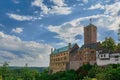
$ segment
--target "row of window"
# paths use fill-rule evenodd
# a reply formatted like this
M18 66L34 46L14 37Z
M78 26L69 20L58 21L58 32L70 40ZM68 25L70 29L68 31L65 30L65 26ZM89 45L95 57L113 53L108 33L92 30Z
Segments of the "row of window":
M67 57L63 57L59 58L51 58L50 60L51 62L54 61L52 62L59 61L67 60Z
M62 53L56 54L51 55L51 57L57 57L65 55L67 55L67 52Z
M62 66L66 65L66 63L52 63L51 66Z
M91 53L95 53L95 51L90 51L90 54ZM78 53L80 54L84 53L82 52L82 51ZM89 52L83 52L85 53L89 53Z

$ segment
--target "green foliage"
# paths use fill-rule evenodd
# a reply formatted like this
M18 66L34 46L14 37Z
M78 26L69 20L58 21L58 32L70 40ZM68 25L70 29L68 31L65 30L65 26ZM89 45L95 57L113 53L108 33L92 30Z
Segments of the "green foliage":
M8 68L8 64L6 64L6 61L1 68L0 66L0 74L2 75L2 79L5 80L9 80L11 73L10 74L10 69Z
M114 64L110 65L109 65L103 69L105 70L104 71L100 71L102 72L96 74L96 76L97 80L120 80L120 65Z
M97 71L98 73L98 69L96 65L94 65L90 70L88 73L88 77L93 78L97 77L96 76Z
M81 80L91 80L91 78L87 77L85 77Z
M39 76L39 80L76 80L77 76L75 71L73 70L67 70L69 71L65 71L54 73L56 74L51 74L51 75L47 73L41 73L40 78ZM46 78L46 76L47 76L47 77Z
M113 40L110 36L109 38L105 38L105 39L102 43L101 45L103 49L114 51L115 49L115 45L116 47L115 43L114 38Z
M84 65L80 67L77 71L71 70L70 70L59 72L52 74L48 74L48 69L46 69L42 72L41 73L36 70L31 70L30 68L26 67L19 69L9 69L9 67L4 67L6 66L0 67L0 72L3 77L3 80L120 80L120 65L118 64L112 64L107 66L101 67L96 65L92 66L88 64L84 64Z
M91 70L92 66L89 64L85 64L76 71L78 76L78 79L82 79L86 76L87 76L89 71Z
M120 43L118 43L117 48L117 50L120 50Z

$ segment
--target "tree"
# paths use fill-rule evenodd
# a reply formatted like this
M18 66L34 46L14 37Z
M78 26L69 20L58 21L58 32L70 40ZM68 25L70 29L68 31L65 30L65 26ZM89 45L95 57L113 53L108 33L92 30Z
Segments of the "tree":
M89 64L85 64L82 66L76 71L78 76L78 80L81 79L82 79L87 76L89 71L91 70L92 66Z
M117 48L117 50L120 50L120 43L118 43Z
M0 72L1 76L2 74L2 79L4 80L8 80L10 77L10 73L9 64L6 62L4 62L2 67L0 69L1 74Z
M100 71L102 72L97 72L96 75L97 80L120 80L120 65L118 64L113 64L109 65L103 68L105 70Z
M97 70L97 66L93 66L88 73L88 77L93 78L97 77L96 76Z
M102 43L101 45L103 49L105 49L111 51L115 51L115 45L116 47L114 39L110 37L109 38L105 38L105 39Z

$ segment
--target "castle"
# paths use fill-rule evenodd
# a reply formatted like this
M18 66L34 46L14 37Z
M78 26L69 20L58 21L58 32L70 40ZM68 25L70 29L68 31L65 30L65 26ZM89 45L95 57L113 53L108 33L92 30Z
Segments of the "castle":
M63 71L71 69L77 70L78 68L84 64L90 63L88 64L92 65L97 64L99 66L105 66L109 64L120 64L120 50L119 50L112 52L108 50L101 49L100 46L100 42L97 42L97 27L94 25L90 23L88 26L84 27L84 46L83 44L80 48L79 45L77 43L73 44L69 43L68 46L65 46L61 48L57 49L51 49L50 59L50 63L49 70L50 68L50 73L55 73L61 71ZM120 35L120 32L119 33Z
M97 41L97 27L94 25L90 23L88 26L84 27L84 46L83 44L80 48L77 43L73 44L69 43L68 45L58 49L51 49L50 60L50 67L49 65L51 73L55 73L61 71L63 71L71 69L77 70L78 68L84 64L88 63L92 65L96 64L96 51L100 43L98 42Z

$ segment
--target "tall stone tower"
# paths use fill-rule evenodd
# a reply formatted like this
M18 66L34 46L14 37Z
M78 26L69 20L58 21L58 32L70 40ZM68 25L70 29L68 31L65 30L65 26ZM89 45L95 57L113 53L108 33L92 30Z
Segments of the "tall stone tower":
M87 44L96 43L97 39L97 27L91 23L91 19L90 22L90 24L88 26L84 27L84 44Z

